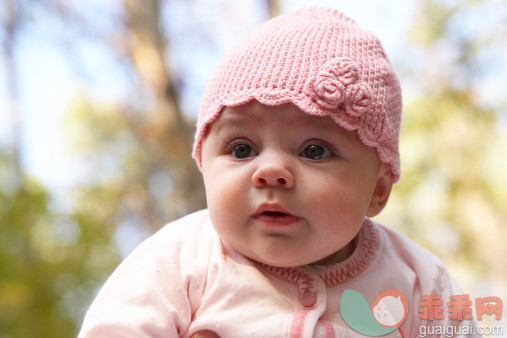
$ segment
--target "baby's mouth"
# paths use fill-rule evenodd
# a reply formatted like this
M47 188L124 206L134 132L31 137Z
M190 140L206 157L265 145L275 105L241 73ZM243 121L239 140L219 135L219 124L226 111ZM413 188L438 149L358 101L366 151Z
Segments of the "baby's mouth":
M300 219L294 215L293 215L287 211L282 207L278 205L270 205L264 204L259 207L256 212L253 216L253 218L264 222L272 224L285 225L290 224Z
M276 217L280 217L290 215L288 214L283 212L273 211L265 211L261 214L264 215Z

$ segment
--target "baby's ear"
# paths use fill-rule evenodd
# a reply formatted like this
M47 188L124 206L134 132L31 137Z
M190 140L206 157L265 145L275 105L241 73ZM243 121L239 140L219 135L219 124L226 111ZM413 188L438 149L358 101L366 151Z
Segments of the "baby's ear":
M393 183L393 175L390 168L389 164L382 163L379 171L377 180L373 194L366 215L368 217L373 217L379 214L383 209L387 203L389 198Z

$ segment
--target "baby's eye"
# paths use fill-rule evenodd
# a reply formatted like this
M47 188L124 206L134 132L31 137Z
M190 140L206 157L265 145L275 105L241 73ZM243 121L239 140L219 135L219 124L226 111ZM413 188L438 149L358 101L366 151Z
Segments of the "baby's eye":
M239 144L235 146L231 152L231 154L235 157L239 159L243 159L249 157L257 155L255 151L252 148L252 147L246 144Z
M323 145L317 144L311 144L305 148L301 154L302 157L308 158L314 160L318 160L326 158L330 156L331 152L329 148Z

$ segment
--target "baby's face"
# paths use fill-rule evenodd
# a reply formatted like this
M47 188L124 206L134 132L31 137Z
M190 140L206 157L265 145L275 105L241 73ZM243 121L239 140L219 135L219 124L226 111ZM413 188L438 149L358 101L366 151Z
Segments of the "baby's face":
M218 120L214 122L211 129L202 146L202 168L210 217L217 232L223 240L247 257L269 265L284 267L300 266L317 262L321 264L335 263L347 258L353 248L351 242L360 229L365 216L373 217L383 208L392 184L392 179L388 167L380 162L374 149L363 145L355 134L340 127L328 117L316 117L305 113L292 104L277 106L265 106L254 101L244 106L225 108Z

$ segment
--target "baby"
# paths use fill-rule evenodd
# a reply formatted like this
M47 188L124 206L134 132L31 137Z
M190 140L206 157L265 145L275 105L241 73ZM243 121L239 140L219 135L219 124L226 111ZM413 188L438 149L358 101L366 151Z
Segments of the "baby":
M387 329L387 336L417 336L422 325L474 326L472 321L450 320L445 307L442 314L425 320L419 303L424 295L438 295L445 306L451 295L464 294L438 258L400 233L370 219L381 212L388 200L392 186L400 177L398 142L402 108L399 81L378 39L337 10L325 8L306 8L268 21L255 30L220 63L206 91L198 120L193 155L203 172L208 208L171 223L140 245L113 273L89 309L80 333L80 337L184 337L208 335L224 337L348 337L370 332L347 319L355 316L354 303L345 301L344 291L355 292L370 305L383 291L396 290L401 311L396 314L398 328ZM375 314L393 319L386 300ZM367 307L361 315L374 317ZM384 330L381 319L374 322ZM408 310L401 306L401 295Z

